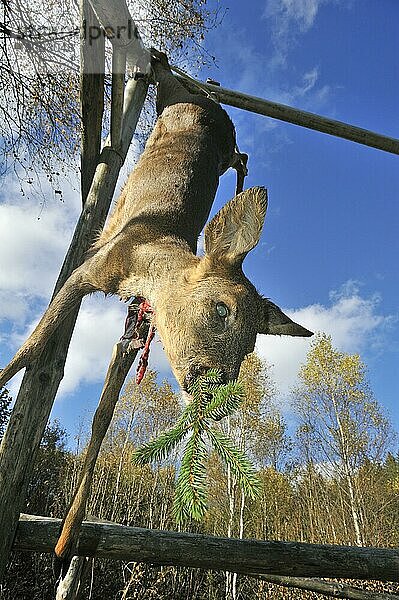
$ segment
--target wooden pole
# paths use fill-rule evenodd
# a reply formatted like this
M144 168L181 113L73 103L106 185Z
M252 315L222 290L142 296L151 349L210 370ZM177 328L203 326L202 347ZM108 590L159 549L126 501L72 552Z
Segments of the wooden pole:
M347 584L313 578L295 577L276 575L254 575L255 578L280 586L291 588L301 589L324 595L330 597L351 600L398 600L398 595L385 592L371 591L351 586Z
M222 538L204 535L130 527L104 522L86 522L82 524L77 550L78 555L112 559L134 561L163 565L172 565L217 570L226 570L243 574L273 574L305 577L322 577L393 581L399 581L399 549L356 547L242 539ZM60 520L22 514L18 527L13 549L27 551L52 552L59 533Z
M93 474L100 448L109 426L123 384L137 354L137 349L124 354L121 341L114 346L98 407L93 418L91 439L87 448L79 482L66 517L63 522L61 534L55 547L55 553L61 561L60 576L57 589L56 600L79 600L83 587L83 581L86 574L87 557L74 556L81 526L85 514L87 501L89 497Z
M80 157L81 171L81 198L83 207L89 192L101 150L102 130L102 122L104 107L105 50L105 40L102 36L95 40L89 40L82 34L80 41L80 100L81 122ZM86 28L98 27L99 23L88 0L79 0L80 18L81 24L86 23Z
M89 0L92 7L106 35L114 47L122 49L126 52L127 63L132 72L148 75L151 69L151 59L149 51L145 48L138 29L133 21L125 0L114 0L110 3L109 0ZM91 32L86 32L89 37Z
M23 509L32 465L51 410L55 395L62 380L67 353L78 312L77 308L65 321L63 325L49 341L41 356L27 368L0 450L0 582L4 574L18 521L19 514ZM101 153L89 194L79 220L56 286L57 291L69 275L82 261L85 254L103 225L111 203L119 173L128 149L147 93L148 83L144 78L138 81L129 80L127 85L121 149L119 153L106 146Z
M111 107L110 136L111 146L119 151L121 140L123 105L125 84L126 62L126 55L125 51L115 47L112 54L112 84Z
M211 84L200 82L188 76L175 66L171 69L177 73L176 77L193 93L199 93L201 90L211 95L219 102L227 105L287 122L365 145L394 154L399 154L399 140L348 124L288 106Z

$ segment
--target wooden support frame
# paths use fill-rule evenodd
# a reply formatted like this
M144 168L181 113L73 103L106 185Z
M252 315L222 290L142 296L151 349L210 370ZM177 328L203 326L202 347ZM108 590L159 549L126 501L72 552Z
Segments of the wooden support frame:
M86 28L95 27L96 35L93 40L81 40L81 59L82 115L84 119L82 141L82 198L83 208L54 290L53 298L74 269L80 265L88 249L103 226L110 206L120 170L127 154L148 89L148 75L150 71L150 53L145 48L124 0L112 4L104 0L80 0L81 18L86 20ZM51 338L39 358L27 369L5 434L0 447L0 582L4 574L18 521L19 511L23 508L32 465L52 407L54 399L63 376L65 361L80 305L67 318L55 336ZM114 130L117 146L106 145L100 153L103 95L102 65L104 61L104 41L97 33L101 25L116 51L115 67L121 65L124 54L132 74L140 73L146 77L128 80L123 99L120 74L115 86L117 102L113 112ZM87 110L87 95L96 106L93 111ZM100 77L87 77L100 73ZM96 90L88 89L94 85ZM121 110L123 100L123 114Z
M145 48L138 29L131 16L125 0L121 0L110 2L107 0L89 0L90 3L106 35L112 44L114 49L116 48L123 49L126 54L127 65L133 74L149 75L151 68L150 52Z
M0 450L0 582L4 575L16 528L20 511L24 504L31 466L49 416L55 395L63 375L63 370L70 341L79 308L65 320L62 330L50 339L48 345L40 357L25 374L22 386L17 398L6 433L3 438ZM120 171L130 145L148 89L148 79L135 80L131 79L126 84L121 146L119 153L108 145L102 150L90 189L56 285L55 294L69 275L79 264L104 223L110 206Z
M80 556L93 555L119 559L126 558L148 562L228 570L247 574L272 572L277 576L325 576L399 581L399 550L312 545L284 542L261 542L246 540L233 540L121 527L114 524L84 523L77 550ZM114 79L111 124L111 145L83 160L87 174L83 192L84 207L55 289L55 294L68 276L80 263L94 236L105 220L113 194L119 172L130 144L147 91L147 79L129 80L124 93L124 110L122 115L123 84L125 65L135 74L148 75L150 71L150 54L144 46L124 0L89 0L91 6L114 49L113 64ZM56 340L52 338L42 355L27 372L0 450L0 580L4 572L17 524L19 511L23 503L32 463L48 418L56 391L63 375L63 367L77 314L77 310L66 321ZM195 93L200 89L222 103L353 141L399 155L399 140L314 114L214 85L199 82L175 68L179 78ZM19 524L14 548L52 552L58 537L60 521L37 517L22 519ZM98 104L100 110L95 116L98 140L101 136L102 108ZM84 563L76 561L76 568Z
M296 542L264 541L215 537L201 534L181 533L124 526L108 522L92 522L84 521L82 526L77 549L77 555L122 560L130 560L160 565L174 565L215 570L226 570L243 574L264 574L287 575L291 577L324 577L389 581L399 581L399 549L377 548L311 544ZM61 520L29 515L21 515L14 543L14 549L25 551L52 552L58 536Z
M193 93L205 92L221 103L251 112L287 122L334 136L349 140L364 145L395 154L399 155L399 139L389 137L355 126L295 108L232 90L208 83L201 82L189 76L173 65L172 69L176 74L177 78Z

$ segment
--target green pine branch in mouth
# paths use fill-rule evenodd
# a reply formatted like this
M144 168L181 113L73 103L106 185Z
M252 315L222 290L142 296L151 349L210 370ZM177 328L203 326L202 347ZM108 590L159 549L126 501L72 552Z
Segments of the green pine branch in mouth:
M190 519L201 520L207 511L206 467L206 459L212 449L232 472L244 494L254 499L260 491L260 483L253 466L243 451L236 447L233 441L219 429L217 422L238 410L244 398L244 391L241 383L237 381L222 384L221 373L217 370L210 370L195 380L188 390L193 400L184 410L175 426L136 450L133 459L136 464L141 465L166 459L173 450L188 438L185 445L176 482L173 513L177 523L183 523Z

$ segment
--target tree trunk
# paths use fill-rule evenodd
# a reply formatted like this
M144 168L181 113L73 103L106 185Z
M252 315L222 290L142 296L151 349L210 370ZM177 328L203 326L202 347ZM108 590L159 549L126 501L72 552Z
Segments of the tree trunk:
M243 539L244 533L244 520L245 498L245 493L241 490L240 514L239 517L239 539ZM236 600L238 596L237 594L238 590L237 584L238 580L237 573L233 573L232 578L232 596L233 600Z
M236 491L236 482L231 470L230 465L227 465L227 486L229 509L229 516L227 530L227 536L230 538L233 534L234 515ZM234 574L229 571L226 571L225 578L225 600L235 600L236 596L236 590L234 578ZM230 417L227 417L227 435L230 436Z
M345 478L347 484L350 507L355 533L356 543L359 546L363 546L363 537L360 525L356 500L353 485L353 474L349 462L347 447L347 438L343 427L334 394L332 396L332 401L335 413L340 439L341 458L343 465Z

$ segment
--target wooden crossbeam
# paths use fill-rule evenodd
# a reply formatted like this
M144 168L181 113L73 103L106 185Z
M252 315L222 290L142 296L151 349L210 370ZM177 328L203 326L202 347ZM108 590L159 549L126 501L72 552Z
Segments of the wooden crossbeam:
M284 576L278 575L255 575L256 578L272 584L289 588L300 589L310 591L330 597L351 600L398 600L398 595L387 592L383 592L372 590L367 590L349 585L347 583L327 581L323 579Z
M394 154L399 154L399 139L393 138L355 126L285 105L218 86L213 84L201 82L187 75L176 67L172 67L178 79L193 93L205 92L212 95L220 103L297 125L365 145Z
M135 561L161 565L171 565L237 572L242 574L269 573L298 577L322 577L390 581L399 581L399 549L375 548L312 544L296 542L265 541L225 538L197 534L129 527L107 522L86 522L82 524L77 551L77 555L122 560ZM21 515L14 543L14 549L27 551L52 552L59 534L61 520L29 515Z

